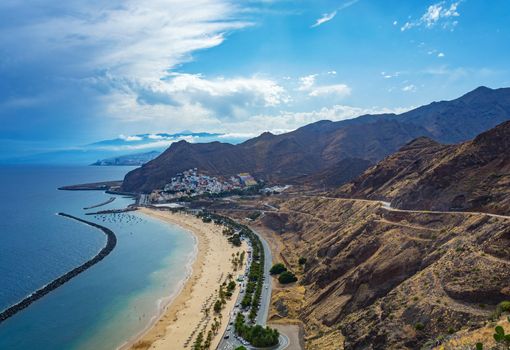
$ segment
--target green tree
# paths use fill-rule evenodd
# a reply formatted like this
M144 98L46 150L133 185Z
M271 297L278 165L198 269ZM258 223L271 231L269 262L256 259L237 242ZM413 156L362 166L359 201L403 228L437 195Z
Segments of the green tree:
M281 273L287 271L287 268L283 265L285 264L280 263L276 263L271 267L270 272L271 275L276 275Z
M283 271L285 272L281 273L278 279L278 280L281 284L285 284L292 283L297 281L297 277L291 272L289 271Z
M220 313L223 305L221 301L220 300L216 300L215 304L214 302L214 307L213 307L215 312L218 313Z

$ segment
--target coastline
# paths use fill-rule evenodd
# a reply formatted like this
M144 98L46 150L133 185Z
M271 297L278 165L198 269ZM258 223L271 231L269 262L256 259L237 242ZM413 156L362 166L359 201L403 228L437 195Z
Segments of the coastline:
M191 347L198 332L206 327L209 321L203 314L203 310L212 306L219 286L229 273L236 273L232 268L230 259L232 253L247 249L244 245L240 248L232 247L223 235L221 226L205 223L191 215L151 209L141 208L140 212L157 219L178 226L189 232L195 239L195 246L194 253L187 268L188 272L186 277L181 283L177 291L166 298L160 300L159 312L141 333L118 348L119 350L136 349L162 349ZM233 308L240 288L237 288L221 313L222 324L217 334L213 339L211 348L215 348L228 324L229 313Z
M117 238L114 232L107 227L88 221L82 219L72 215L60 212L57 215L80 222L98 229L108 238L104 246L92 257L85 262L60 276L46 284L15 304L0 312L0 323L3 322L29 306L36 301L68 282L75 277L101 261L111 253L117 244Z

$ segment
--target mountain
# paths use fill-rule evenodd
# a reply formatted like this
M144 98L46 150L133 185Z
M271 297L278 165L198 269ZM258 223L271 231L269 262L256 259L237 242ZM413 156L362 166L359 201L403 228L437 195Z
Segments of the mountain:
M367 171L350 184L344 185L338 192L341 196L388 200L396 207L410 209L480 211L510 215L510 122L505 122L469 141L456 145L444 145L427 138L420 138L411 142Z
M481 87L455 100L436 102L399 115L390 114L362 116L354 119L336 122L322 121L307 125L292 132L276 135L267 132L257 137L236 145L215 142L206 144L191 144L184 141L172 144L162 155L138 169L126 174L122 190L130 192L147 192L161 187L175 174L193 166L210 175L230 175L241 172L250 172L257 178L271 183L301 183L306 179L313 179L313 175L321 172L333 174L348 181L364 171L368 163L375 163L417 137L424 136L446 143L464 141L502 122L510 119L510 88L496 89ZM341 162L347 159L358 159L362 161L355 167L358 171L348 170L348 174L335 173L335 168L342 169ZM338 183L328 180L327 183Z
M133 154L99 160L90 165L101 166L139 166L144 164L160 155L161 152L157 151L151 151L149 152L141 153L137 153Z
M303 324L307 349L433 349L448 341L452 348L474 349L478 340L492 346L494 324L487 321L501 317L501 303L510 300L510 174L510 120L476 136L473 140L453 145L441 144L426 137L416 138L349 183L344 185L332 195L282 195L264 199L264 205L276 210L266 211L252 224L272 243L274 262L282 262L299 277L299 284L284 286L274 283L270 320L283 324ZM389 201L401 210L381 206L380 199ZM228 215L237 215L240 220L245 214L232 211ZM464 336L472 330L479 338ZM457 333L464 338L462 343L457 341ZM298 263L304 258L305 265Z
M10 164L26 163L39 164L89 164L99 159L106 159L108 163L110 158L114 158L127 156L130 157L136 152L148 153L154 151L161 153L170 145L181 140L186 140L191 143L200 143L220 140L233 143L238 143L246 140L246 137L241 137L233 135L214 133L183 131L183 132L172 134L166 133L122 135L117 138L100 141L80 146L54 150L49 152L28 154L22 157L15 157L7 159L0 159L0 162ZM138 161L135 165L140 165Z

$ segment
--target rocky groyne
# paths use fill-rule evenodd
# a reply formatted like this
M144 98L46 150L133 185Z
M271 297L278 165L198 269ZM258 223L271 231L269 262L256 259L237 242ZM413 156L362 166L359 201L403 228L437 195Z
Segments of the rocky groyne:
M107 239L106 245L93 257L84 263L54 280L31 294L19 302L0 313L0 323L1 323L26 308L31 304L70 280L91 267L103 259L112 252L116 245L117 239L113 231L105 227L89 221L64 213L58 213L58 215L65 217L87 224L100 230L106 235Z
M85 210L87 210L100 207L108 204L113 202L116 198L114 197L110 197L109 199L103 202L92 206L82 208Z

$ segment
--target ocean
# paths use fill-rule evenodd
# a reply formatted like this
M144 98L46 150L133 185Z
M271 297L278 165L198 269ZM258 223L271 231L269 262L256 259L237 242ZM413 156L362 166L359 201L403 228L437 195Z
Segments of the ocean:
M118 242L113 252L100 262L29 306L14 316L0 324L0 349L18 350L93 349L115 349L144 330L158 313L166 299L177 293L187 275L196 247L194 236L179 227L166 224L136 212L102 216L88 216L86 212L125 207L134 201L121 195L105 206L88 210L82 209L108 200L112 195L99 191L58 191L58 186L121 179L132 167L42 166L0 166L0 182L2 186L0 202L0 311L5 309L56 278L91 258L105 245L106 238L100 230L55 214L64 212L107 227L115 232Z

